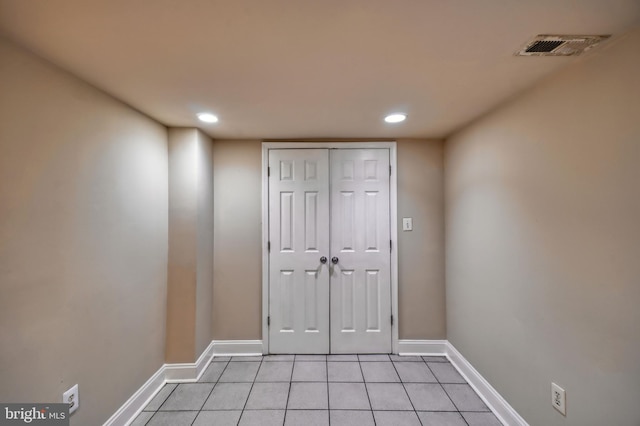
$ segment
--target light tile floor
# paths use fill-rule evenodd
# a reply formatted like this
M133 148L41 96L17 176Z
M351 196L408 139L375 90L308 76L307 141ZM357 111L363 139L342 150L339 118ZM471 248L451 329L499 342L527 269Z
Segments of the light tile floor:
M197 383L166 384L131 425L134 426L225 426L229 425L340 426L344 425L367 426L502 426L499 421L445 357L416 357L389 355L273 355L262 357L215 357Z

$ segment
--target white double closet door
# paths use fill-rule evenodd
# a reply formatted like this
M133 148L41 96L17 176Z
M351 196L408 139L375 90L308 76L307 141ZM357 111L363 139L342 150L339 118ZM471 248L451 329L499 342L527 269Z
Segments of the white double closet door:
M389 149L270 149L269 158L269 353L323 354L330 353L391 353L391 289L390 268Z

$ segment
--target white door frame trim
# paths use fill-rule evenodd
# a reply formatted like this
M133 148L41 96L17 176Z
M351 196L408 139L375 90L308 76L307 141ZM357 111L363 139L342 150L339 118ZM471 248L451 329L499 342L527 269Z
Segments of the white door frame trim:
M397 214L397 146L396 141L368 142L284 142L262 142L262 278L262 352L266 355L269 351L269 332L267 322L269 307L269 257L267 248L269 232L268 220L269 216L268 193L269 186L268 181L268 154L270 149L322 148L333 149L342 148L346 149L363 148L387 148L390 152L391 175L390 180L390 235L392 243L391 258L391 313L394 319L392 327L392 352L398 354L398 278L397 225L398 221Z

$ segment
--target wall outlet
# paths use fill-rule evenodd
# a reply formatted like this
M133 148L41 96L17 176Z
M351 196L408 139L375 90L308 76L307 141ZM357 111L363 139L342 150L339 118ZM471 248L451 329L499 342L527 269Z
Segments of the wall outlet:
M402 227L403 231L412 231L413 226L412 225L412 218L403 218L402 221Z
M560 387L556 384L552 382L552 404L554 408L562 414L566 416L566 399L565 390Z
M63 394L63 398L62 402L69 404L69 414L74 413L79 407L79 396L78 383L64 393Z

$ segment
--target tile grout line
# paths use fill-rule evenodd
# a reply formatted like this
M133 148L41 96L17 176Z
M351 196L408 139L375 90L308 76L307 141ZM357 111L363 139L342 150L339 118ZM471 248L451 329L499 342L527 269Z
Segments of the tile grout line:
M176 384L176 385L163 401L160 405L159 405L157 410L153 411L153 415L145 422L145 426L146 426L157 413L160 412L160 409L169 398L176 390L179 384ZM165 385L163 387L167 385L167 383L165 383Z
M462 414L459 410L457 406L453 401L442 385L441 381L440 380L434 372L429 365L429 364L426 360L425 362L427 365L427 367L431 372L438 382L438 384L443 391L444 391L448 398L456 409L458 411L456 411L462 419L464 423L468 425L468 423Z
M260 359L260 364L251 384L251 386L243 407L241 411L241 414L238 420L237 425L239 425L240 421L241 421L243 416L254 385L258 374L263 362L264 362L264 357L262 357L261 361ZM230 358L229 363L231 363L231 359Z
M419 422L422 426L422 421L421 421L419 416L418 415L412 400L411 399L406 389L405 384L403 380L400 376L395 365L395 363L392 359L391 363L399 379L403 389L413 409L413 412L418 419Z
M199 410L191 424L191 426L195 423L196 420L199 416L202 411L202 409L208 400L211 396L213 392L213 391L217 385L219 380L226 369L230 361L229 360L216 380L208 396L204 400ZM203 373L203 374L207 372L206 371L210 366L212 362L212 360L210 360ZM198 383L205 383L203 382L195 382Z
M289 386L288 390L287 399L285 406L285 411L283 419L283 425L285 424L288 412L288 405L292 386L293 380L293 375L295 370L296 364L296 360L298 355L294 355L294 356L291 373L289 382Z
M459 408L455 403L447 391L441 383L439 383L441 387L447 396L454 406L456 408L457 412L466 424L468 425L468 423L462 414L462 413Z
M330 408L329 403L330 399L329 394L329 371L328 364L329 360L328 359L328 354L325 358L326 371L326 375L327 397L327 410L328 422L328 426L331 426L330 413Z
M370 412L375 426L377 425L374 413L373 412L373 408L368 391L367 384L362 367L362 366L359 355L357 355L358 361L358 365L360 369L362 375L363 381L363 386L365 387L365 391L367 395L368 403L369 401Z

